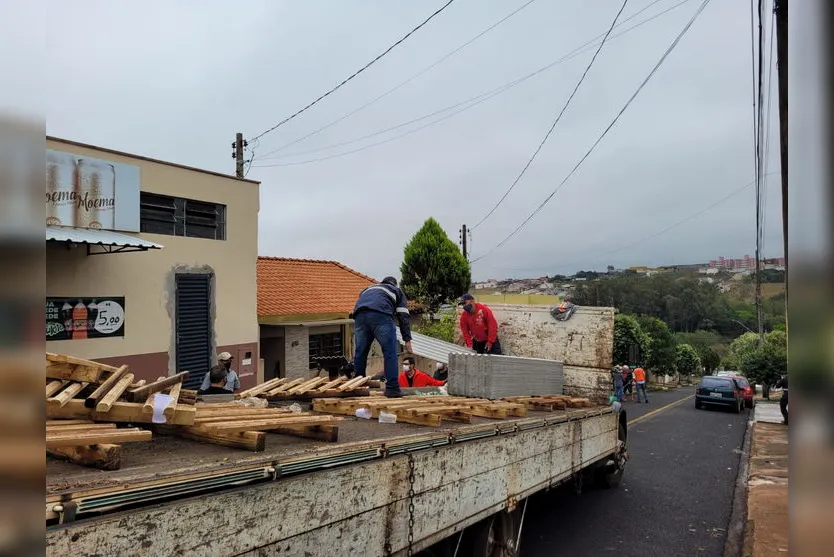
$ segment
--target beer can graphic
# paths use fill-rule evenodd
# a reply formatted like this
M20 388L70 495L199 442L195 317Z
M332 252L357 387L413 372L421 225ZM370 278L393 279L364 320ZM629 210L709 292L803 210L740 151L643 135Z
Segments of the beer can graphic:
M75 171L75 158L69 154L48 150L46 156L47 160L46 169L46 226L75 226L76 204Z
M115 229L115 169L113 165L105 162L88 159L79 159L76 166L77 177L76 186L76 210L75 215L77 227L97 229Z

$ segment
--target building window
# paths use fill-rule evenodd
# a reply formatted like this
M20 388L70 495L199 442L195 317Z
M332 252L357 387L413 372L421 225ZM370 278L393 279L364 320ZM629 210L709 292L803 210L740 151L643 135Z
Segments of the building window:
M226 205L141 192L140 201L140 232L178 236L222 240L226 240Z
M320 362L324 363L324 361L336 359L343 357L343 345L341 332L317 334L309 334L309 357L311 363Z

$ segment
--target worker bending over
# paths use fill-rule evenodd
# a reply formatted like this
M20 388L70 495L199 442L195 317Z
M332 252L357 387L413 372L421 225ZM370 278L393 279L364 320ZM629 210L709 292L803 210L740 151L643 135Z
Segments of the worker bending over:
M466 346L481 354L491 354L498 355L502 354L500 343L497 336L498 330L498 325L492 311L486 305L477 303L472 295L467 293L460 298L460 303L464 306L460 318L460 328Z
M402 397L398 379L398 342L394 321L396 315L406 352L413 352L409 313L407 307L407 300L394 277L386 277L381 283L368 287L361 292L351 315L354 320L355 353L353 365L355 376L366 376L367 359L374 339L378 342L383 352L385 379L385 397Z
M225 366L221 364L212 367L208 374L210 383L209 387L198 390L199 395L231 394L231 392L226 388L228 372Z
M399 383L400 387L414 387L441 386L445 385L445 381L436 380L427 374L417 369L415 365L415 359L411 356L403 358L402 371L399 376Z

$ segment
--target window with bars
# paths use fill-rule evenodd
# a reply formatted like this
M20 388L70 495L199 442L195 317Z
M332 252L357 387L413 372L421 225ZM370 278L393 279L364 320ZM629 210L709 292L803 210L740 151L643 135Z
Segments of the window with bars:
M159 234L219 240L226 240L226 205L219 204L149 193L141 191L140 202L140 232Z
M341 331L333 333L313 334L309 335L309 357L311 364L316 362L343 357L343 344Z

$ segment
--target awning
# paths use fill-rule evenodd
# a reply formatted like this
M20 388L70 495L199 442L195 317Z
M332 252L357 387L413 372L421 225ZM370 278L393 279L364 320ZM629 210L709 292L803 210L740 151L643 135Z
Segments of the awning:
M102 230L57 226L46 226L46 241L51 242L73 244L86 244L88 254L119 253L138 251L146 251L150 249L161 249L165 246L130 235L107 230Z

